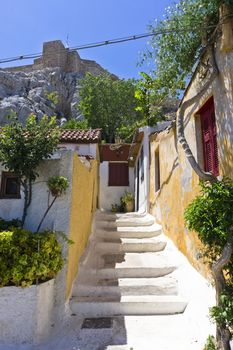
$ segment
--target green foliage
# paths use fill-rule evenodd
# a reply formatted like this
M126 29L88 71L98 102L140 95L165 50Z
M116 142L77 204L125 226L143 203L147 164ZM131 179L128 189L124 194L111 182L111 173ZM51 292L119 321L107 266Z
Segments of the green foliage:
M201 194L194 199L185 210L185 219L188 229L195 230L198 234L198 236L203 243L211 247L215 247L217 252L223 249L230 235L232 235L233 219L232 211L233 205L233 181L229 179L226 179L212 183L204 182L201 183Z
M111 207L111 212L116 213L124 212L125 211L124 209L124 205L122 204L112 204Z
M229 290L224 293L222 293L220 297L220 301L218 306L215 306L210 309L210 315L212 319L214 319L217 324L221 326L227 326L227 328L232 329L233 329L233 289L232 286Z
M52 195L57 197L62 195L66 190L69 186L69 182L68 179L62 176L53 176L49 178L47 183L48 187L52 194Z
M140 88L141 92L138 96L142 108L148 112L150 101L151 100L154 106L158 106L168 97L178 97L183 89L184 90L187 80L191 77L193 68L199 59L203 50L202 40L203 36L210 38L219 21L219 7L223 0L181 0L165 9L164 19L160 21L156 21L149 26L150 33L161 33L152 36L149 45L142 58L142 62L147 61L151 68L150 75L144 76ZM233 0L227 0L226 2L232 5Z
M154 82L153 78L149 75L141 72L140 74L142 79L137 82L137 88L135 92L135 96L137 100L138 104L136 110L142 111L144 118L143 125L147 125L151 126L155 125L158 121L162 121L164 119L164 115L162 109L162 105L164 101L164 96L157 92L154 88Z
M36 169L42 160L45 159L50 158L52 154L57 147L60 133L56 123L56 119L45 116L38 122L35 115L31 114L26 121L26 125L24 126L20 123L15 115L11 115L10 118L11 123L4 126L1 131L0 138L0 162L10 171L18 175L24 192L24 206L22 220L22 225L24 225L25 219L27 214L27 210L31 202L32 186L32 182L34 182L38 174Z
M124 194L121 198L121 203L125 205L126 204L129 202L133 201L134 200L134 196L133 193L127 191L126 190Z
M9 221L5 220L1 218L0 219L0 231L3 231L11 229L13 227L21 227L22 223L21 220L17 219L13 219Z
M70 119L68 120L64 123L61 125L62 130L63 129L88 129L88 124L87 120L82 120Z
M0 138L0 160L7 169L18 175L21 179L25 177L26 178L34 181L38 175L36 169L40 162L44 159L49 158L56 148L59 141L59 130L56 125L56 119L45 116L38 122L35 115L31 114L28 118L24 127L18 120L16 116L12 116L10 120L12 122L2 127Z
M203 350L217 350L217 348L215 340L213 336L208 336L207 341Z
M229 179L224 179L221 181L217 181L213 183L205 182L201 182L201 194L194 199L188 206L185 211L185 221L188 229L196 231L205 248L205 254L208 258L209 262L214 263L222 253L224 246L231 240L233 240L233 216L232 212L233 204L233 181ZM219 297L218 305L210 309L210 315L215 320L218 327L232 329L233 325L233 263L232 258L228 265L224 266L224 276L225 290ZM210 345L205 349L216 349Z
M58 97L58 93L55 91L51 92L45 92L45 96L47 99L51 104L54 109L57 105L59 101Z
M143 119L142 111L136 111L137 103L135 96L136 87L134 80L126 80L114 79L109 75L94 76L88 73L81 81L80 97L81 99L79 106L80 110L88 123L88 127L95 128L102 128L102 137L107 142L114 142L116 138L126 141L131 141L133 132L135 128L135 124Z
M0 286L2 287L6 285L13 285L25 287L36 283L37 281L42 282L55 277L55 276L62 267L63 263L61 247L54 232L50 231L46 231L36 234L21 228L15 228L10 231L6 231L0 232Z

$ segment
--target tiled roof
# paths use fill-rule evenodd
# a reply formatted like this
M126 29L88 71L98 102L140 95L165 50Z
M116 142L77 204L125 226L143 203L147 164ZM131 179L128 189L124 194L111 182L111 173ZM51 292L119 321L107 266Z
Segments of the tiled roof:
M89 129L85 130L77 129L65 129L61 131L60 140L61 143L96 143L100 142L101 138L101 129Z

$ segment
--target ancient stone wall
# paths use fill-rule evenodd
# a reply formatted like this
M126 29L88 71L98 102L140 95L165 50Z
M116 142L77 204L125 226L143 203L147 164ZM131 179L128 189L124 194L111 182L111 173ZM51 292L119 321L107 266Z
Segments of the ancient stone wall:
M29 72L35 70L40 70L46 68L61 68L65 72L78 72L82 74L89 72L94 75L98 75L102 74L107 71L94 61L81 59L79 55L76 51L71 51L65 48L64 44L59 40L55 41L45 42L43 45L43 52L41 57L34 60L34 64L15 67L5 68L5 70L12 72L22 71L25 72Z

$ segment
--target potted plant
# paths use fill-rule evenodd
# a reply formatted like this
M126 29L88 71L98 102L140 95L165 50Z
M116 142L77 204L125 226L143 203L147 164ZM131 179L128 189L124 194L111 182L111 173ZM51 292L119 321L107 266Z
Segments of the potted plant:
M125 213L126 212L130 212L134 211L134 197L133 193L127 191L126 190L124 194L121 198L121 204L123 205Z
M53 176L49 178L47 184L50 191L53 197L58 197L60 196L65 192L69 185L68 179L62 176Z

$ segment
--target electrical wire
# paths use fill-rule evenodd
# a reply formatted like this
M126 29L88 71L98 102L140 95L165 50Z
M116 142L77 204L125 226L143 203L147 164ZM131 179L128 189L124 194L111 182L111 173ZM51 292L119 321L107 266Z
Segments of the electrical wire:
M71 47L66 48L66 50L72 52L87 49L99 47L109 45L118 44L135 40L138 40L144 38L151 37L164 34L169 34L173 32L184 32L193 28L189 27L180 27L179 29L177 28L164 29L162 30L154 31L150 33L146 33L140 34L124 37L108 40L97 42ZM30 59L34 59L42 57L42 52L38 53L32 54L26 54L13 57L5 58L0 59L0 64ZM208 26L202 29L205 30L217 27L213 25L212 26Z

